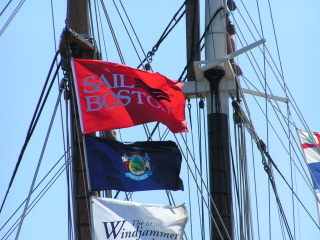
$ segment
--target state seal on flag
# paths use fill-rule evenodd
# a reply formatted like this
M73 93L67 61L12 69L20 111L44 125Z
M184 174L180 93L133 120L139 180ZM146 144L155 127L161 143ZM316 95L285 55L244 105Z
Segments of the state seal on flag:
M132 154L131 157L127 156L125 152L123 156L122 155L122 160L125 166L127 171L124 176L131 178L133 180L140 181L145 179L149 177L152 173L150 162L150 158L146 152L145 156L141 156L139 151L138 149L134 149L134 151L130 153Z

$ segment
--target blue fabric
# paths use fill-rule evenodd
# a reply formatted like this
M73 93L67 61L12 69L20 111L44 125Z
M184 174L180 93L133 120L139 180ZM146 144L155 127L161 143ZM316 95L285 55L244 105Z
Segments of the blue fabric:
M320 189L320 162L315 162L317 163L312 163L308 164L309 167L312 174L312 180L314 185L314 189Z
M183 190L183 183L179 176L180 172L182 158L179 150L175 143L171 141L154 141L142 142L124 143L114 140L96 137L89 135L85 135L85 146L90 183L90 190L94 191L107 190L117 190L131 192L135 191L156 190ZM125 161L127 156L129 161Z

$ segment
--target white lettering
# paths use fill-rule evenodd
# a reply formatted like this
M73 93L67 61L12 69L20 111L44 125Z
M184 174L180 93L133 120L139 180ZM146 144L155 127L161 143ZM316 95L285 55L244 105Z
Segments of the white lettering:
M113 76L114 84L113 88L118 88L119 87L117 83L117 78L118 74L112 74Z
M101 109L102 108L102 104L100 102L100 97L98 96L88 96L86 97L87 105L87 111L96 111ZM98 106L98 108L92 108L90 107L94 104L97 104ZM92 98L95 98L95 101L91 101Z
M107 88L107 89L111 89L113 88L103 74L102 74L100 78L100 83L99 81L98 86L96 90L96 91L100 91L100 86L101 84L105 84Z
M142 97L142 95L146 96L146 94L142 92L136 91L132 91L132 94L137 94L138 100L137 104L138 103L139 104L143 104L142 99L141 95Z
M120 90L117 94L118 99L125 99L127 100L126 103L120 103L120 101L118 101L118 105L120 106L124 106L128 105L131 101L131 97L126 95L127 96L122 95L122 93L125 93L130 94L130 91L128 90Z
M105 77L102 73L98 83L90 82L89 83L90 78L91 80L95 80L95 78L94 76L90 76L86 77L83 81L84 85L88 86L93 87L92 91L91 89L84 88L84 92L87 93L92 93L100 90L102 84L105 84L106 89L119 88L134 88L134 84L129 86L130 85L126 86L125 83L125 75L123 74L112 74L113 78L113 87L110 83L106 77ZM119 81L119 77L117 76L120 76L120 86L118 85Z
M90 83L89 84L88 79L95 79L95 77L91 76L87 77L83 80L84 85L89 86L93 86L93 90L91 91L89 91L89 90L85 88L84 91L86 93L92 93L96 91L97 85L94 83Z
M116 94L112 92L107 92L109 93L105 93L102 98L102 103L105 108L111 109L116 107L117 105L117 98ZM113 98L113 100L110 100L108 103L113 102L114 102L113 106L109 106L107 105L107 101L106 100L108 95L111 95Z
M94 95L95 96L86 96L87 111L98 111L103 107L109 109L113 109L119 106L126 106L133 102L133 104L149 105L155 108L160 109L168 114L169 114L171 108L163 106L160 102L143 92L126 90L121 90L116 93L110 92L105 93L102 97Z
M126 75L120 74L120 87L123 87L134 88L134 85L128 86L123 85L125 84L124 81L124 76Z

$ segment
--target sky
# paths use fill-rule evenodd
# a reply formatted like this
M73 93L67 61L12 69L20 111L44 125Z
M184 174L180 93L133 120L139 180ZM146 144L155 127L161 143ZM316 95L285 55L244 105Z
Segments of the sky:
M0 149L0 184L0 200L4 197L14 169L49 69L58 46L61 32L65 26L66 8L66 1L59 0L45 1L35 0L25 2L0 37L0 76L2 87L0 98L1 105L0 130L2 134ZM266 46L279 66L278 50L279 52L285 81L301 112L311 131L320 132L318 120L320 116L317 106L320 83L316 72L320 48L316 44L319 37L317 33L319 1L311 0L306 5L294 0L289 3L279 1L267 2L250 0L245 3L247 8L260 32L258 12L255 8L259 4L264 37L266 38ZM67 239L67 188L64 171L25 220L19 238L24 240L43 239ZM54 91L50 95L36 129L27 148L0 217L0 226L2 226L29 193L30 185L42 152L43 143L51 118L58 91L58 83L54 82ZM122 0L138 36L146 52L152 49L166 26L183 1L156 0L152 1L142 0L134 1ZM153 70L173 79L178 79L185 65L185 33L184 18L178 26L161 45L153 58L152 64ZM43 153L43 158L36 183L39 182L64 153L63 146L60 115L65 115L63 106L54 123L48 143L48 147ZM286 176L290 175L290 169L281 165L286 160L282 158L283 151L278 148L275 134L266 134L265 120L258 115L259 108L252 106L251 115L259 136L270 146L269 151L280 168L285 171ZM121 27L121 20L116 17L116 12L111 1L106 1L106 5L113 23L127 65L134 67L139 66L139 59L135 56L130 43ZM313 227L310 222L302 217L302 225L296 227L297 234L301 234L298 239L319 239L319 231ZM118 135L123 141L147 140L142 127L138 126L132 129L124 130ZM120 63L111 37L106 37L104 44L108 54L103 51L103 60ZM156 192L157 195L137 193L133 200L135 201L160 203L165 194ZM244 57L239 57L238 62L247 78L258 86L252 69ZM6 10L0 17L0 29L4 26L17 5L20 1L12 1ZM283 97L283 93L278 86L270 71L266 71L268 82L274 90L274 94ZM174 192L178 204L183 204L188 196L180 192ZM248 45L254 41L245 27L240 32L248 38ZM315 200L310 199L308 205L316 218ZM290 119L299 128L305 127L298 118ZM264 184L258 186L259 190L266 192L268 187ZM267 239L266 228L262 230L261 239ZM237 15L238 22L243 26L250 24L247 19L244 24ZM1 1L0 10L4 8L7 1ZM257 55L261 54L257 48L251 52ZM170 133L167 140L177 140ZM272 19L268 7L269 2L272 8ZM270 122L277 121L276 117L272 115ZM186 173L182 173L183 181L187 179ZM256 159L256 165L261 164L261 159ZM242 44L236 38L238 49ZM59 79L63 79L63 73L59 72ZM285 191L282 183L278 189ZM14 239L14 233L7 239ZM248 96L250 103L255 101ZM237 0L239 8L242 2ZM301 195L310 197L310 193ZM204 1L201 1L202 12ZM261 174L265 174L261 166ZM5 231L0 232L2 238ZM274 27L270 22L273 18ZM281 108L286 110L284 103ZM154 124L149 124L151 130ZM202 30L204 25L202 16ZM109 36L107 30L104 35ZM262 67L264 62L259 62ZM183 169L187 168L185 163Z

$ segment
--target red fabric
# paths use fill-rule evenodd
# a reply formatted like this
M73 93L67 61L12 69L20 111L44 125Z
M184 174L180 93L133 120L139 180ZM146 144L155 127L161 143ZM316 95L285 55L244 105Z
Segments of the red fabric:
M81 118L82 129L83 133L115 129L124 128L155 121L159 121L168 127L173 133L188 132L185 120L185 96L181 90L183 83L169 79L158 73L152 73L119 64L94 60L80 59L73 59L72 66L78 101Z
M317 140L318 140L318 144L304 143L303 142L302 147L303 149L308 148L320 148L320 133L315 132L311 133L315 136L316 136Z

